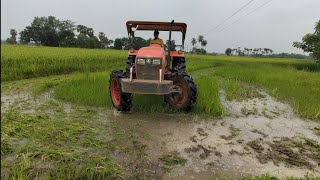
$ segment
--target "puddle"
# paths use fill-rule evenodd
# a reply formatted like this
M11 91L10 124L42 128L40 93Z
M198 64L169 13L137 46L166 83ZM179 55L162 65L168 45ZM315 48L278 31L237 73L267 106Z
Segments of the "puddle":
M33 98L29 95L25 93L9 94L5 94L1 93L1 114L9 110L10 108L11 107L19 102L30 102L32 99Z

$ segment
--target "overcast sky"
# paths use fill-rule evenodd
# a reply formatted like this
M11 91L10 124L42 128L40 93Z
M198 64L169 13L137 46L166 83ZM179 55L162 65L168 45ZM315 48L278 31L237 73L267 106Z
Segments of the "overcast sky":
M9 32L11 28L16 29L19 33L26 26L30 24L35 16L47 16L51 15L64 20L68 19L73 21L77 24L82 24L93 28L96 34L101 31L106 33L107 37L112 38L127 36L125 25L126 21L131 20L164 21L170 21L173 19L177 22L184 22L188 25L186 41L186 48L191 48L190 39L201 34L206 34L204 38L208 41L207 52L224 52L226 48L248 47L249 48L262 47L270 48L277 52L287 52L302 53L302 51L292 47L292 41L299 41L304 34L314 31L315 22L320 19L320 0L273 0L247 17L246 15L269 0L255 0L239 13L224 24L212 32L207 33L230 16L244 5L251 0L138 0L118 0L114 1L108 0L7 0L1 0L1 40L10 36ZM136 34L145 38L152 36L152 33L144 33ZM160 37L166 40L168 35L160 31ZM181 40L177 33L173 37ZM231 24L239 19L237 23Z

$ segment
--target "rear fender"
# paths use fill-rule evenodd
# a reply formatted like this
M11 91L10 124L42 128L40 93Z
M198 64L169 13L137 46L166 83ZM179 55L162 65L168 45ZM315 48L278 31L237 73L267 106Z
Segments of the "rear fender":
M182 51L171 51L170 54L171 57L185 57L184 54L184 52Z

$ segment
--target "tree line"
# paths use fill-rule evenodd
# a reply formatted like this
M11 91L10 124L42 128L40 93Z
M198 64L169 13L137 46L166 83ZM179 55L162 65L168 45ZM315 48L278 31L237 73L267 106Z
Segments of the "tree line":
M243 48L238 47L238 48L233 49L231 48L227 48L224 53L228 56L232 55L241 56L248 56L261 57L290 58L307 59L310 57L300 54L290 53L287 53L273 54L273 50L272 50L268 48ZM320 63L320 19L319 21L315 23L315 32L306 34L302 39L302 42L293 42L292 46L301 49L305 52L310 53L310 55L315 61Z
M278 58L287 58L304 59L308 59L311 57L302 54L290 53L277 53L276 55L272 49L266 48L244 48L238 47L238 48L231 49L233 48L228 48L225 50L225 54L228 56L242 56L259 57Z
M241 49L241 47L237 47L239 48L231 49L233 48L228 48L225 50L225 54L228 56L232 55L243 56L252 56L257 57L267 55L271 55L274 51L272 49L266 48L246 48Z
M46 17L35 17L29 26L26 26L19 34L19 43L24 44L30 44L30 43L38 45L56 47L68 47L91 48L100 48L127 49L132 48L137 49L150 45L151 38L147 39L147 40L140 37L135 37L131 39L127 38L128 37L116 38L114 41L106 36L105 32L99 32L97 37L94 33L94 29L83 25L75 25L75 23L69 20L60 20L53 16ZM239 48L227 48L224 53L228 56L233 55L242 56L265 57L283 57L306 58L309 56L297 54L289 53L274 54L272 49L266 48ZM320 62L320 21L318 21L315 26L315 32L307 34L302 38L302 42L294 42L293 46L301 49L305 52L310 53L311 57L319 62ZM198 38L192 38L191 41L192 48L190 53L201 54L207 54L205 47L209 43L205 40L203 35L199 35ZM6 39L6 42L10 44L18 44L17 38L18 32L14 29L10 29L10 37ZM175 41L172 39L170 50L176 50ZM169 47L169 41L167 40L165 45L167 50ZM201 48L196 47L198 42L200 44Z
M30 43L38 45L56 47L69 47L92 48L108 48L111 43L112 45L113 40L107 38L104 32L99 32L98 37L94 35L94 29L83 25L75 25L75 23L69 20L60 20L53 16L49 16L47 17L35 17L31 23L31 25L25 27L19 34L20 35L19 39L21 44L30 44ZM7 43L12 44L17 44L17 31L11 28L10 33L11 37L6 40Z
M197 39L196 38L192 38L191 40L192 50L191 48L191 53L200 54L207 54L207 53L204 47L206 47L207 43L208 43L207 40L205 40L203 35L199 35ZM201 46L201 48L198 48L196 45L198 42Z
M135 37L131 39L127 38L128 37L117 38L113 41L112 39L108 38L104 32L99 32L97 37L95 36L93 28L88 27L84 25L75 25L75 23L69 20L60 20L53 16L49 16L47 17L35 17L29 26L26 26L19 34L19 42L17 41L17 37L18 33L15 29L11 29L10 32L11 37L7 38L6 42L10 44L32 44L45 46L58 47L68 47L91 48L99 48L128 49L132 48L137 49L142 47L149 46L151 38L147 39L147 40L140 37ZM175 50L175 42L173 39L171 42L171 50ZM169 42L167 39L165 48L169 48Z

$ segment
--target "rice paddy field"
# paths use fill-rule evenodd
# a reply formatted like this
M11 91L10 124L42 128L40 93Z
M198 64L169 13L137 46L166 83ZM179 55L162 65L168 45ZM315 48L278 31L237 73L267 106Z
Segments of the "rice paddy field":
M126 121L133 126L123 128L125 122L119 120L122 116L114 116L112 112L112 105L109 93L109 76L111 71L117 69L124 69L127 59L127 51L113 50L93 50L73 48L52 48L46 47L1 45L1 104L6 108L1 110L1 178L8 179L145 179L157 176L145 170L155 166L150 159L146 150L146 146L137 139L150 137L143 132L131 127L140 126L137 122ZM229 114L223 107L221 100L221 93L225 94L226 101L242 101L247 99L258 98L262 95L257 91L261 89L277 100L289 104L299 118L310 120L316 123L320 122L320 65L310 60L280 59L216 56L186 54L187 72L191 74L197 85L199 93L197 104L191 113L177 112L167 107L161 96L151 95L134 95L134 114L137 118L159 116L199 119L216 119L223 118ZM168 160L164 157L160 158L166 167L162 169L168 170L166 163L173 164L181 164L186 161L172 155ZM135 165L136 171L130 165L126 166L113 159L125 159L129 156L140 160L129 161ZM245 175L243 179L271 179L275 177L267 174L258 177ZM109 111L106 116L111 119L107 124L103 119L101 113ZM306 175L306 179L318 178ZM119 151L127 155L120 157ZM319 149L317 143L314 148ZM293 176L286 179L295 179ZM139 138L134 134L139 133ZM69 106L73 107L71 112Z
M245 89L243 83L254 85L266 89L272 96L288 102L301 117L317 120L320 120L320 66L312 61L304 60L282 59L268 59L215 56L191 55L189 53L186 57L187 61L187 71L195 78L200 94L195 113L217 116L223 115L219 101L219 90L223 86L227 87L226 89L228 97L237 96L233 93L242 88L242 92L245 96L251 88ZM70 80L55 85L55 96L61 99L85 105L105 107L103 106L111 107L111 101L108 92L109 75L112 69L124 69L127 57L127 51L107 50L93 50L65 48L30 47L22 46L1 46L1 81L9 81L46 76L76 73L78 74ZM144 112L161 112L168 111L160 99L160 97L154 96L144 98L139 95L135 99L135 111ZM53 86L48 82L44 86ZM241 93L239 97L244 96Z

